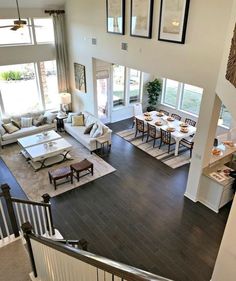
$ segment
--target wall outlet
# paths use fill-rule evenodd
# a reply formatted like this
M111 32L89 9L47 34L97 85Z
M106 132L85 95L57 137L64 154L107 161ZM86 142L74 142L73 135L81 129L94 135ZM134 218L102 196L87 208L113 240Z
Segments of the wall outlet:
M121 45L121 49L127 51L128 51L128 43L126 43L122 42Z
M97 38L92 38L92 45L97 45Z

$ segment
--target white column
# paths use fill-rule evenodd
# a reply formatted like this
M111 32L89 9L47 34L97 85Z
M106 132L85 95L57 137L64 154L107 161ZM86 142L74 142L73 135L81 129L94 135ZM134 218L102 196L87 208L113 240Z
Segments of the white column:
M206 91L203 95L201 107L197 127L197 134L196 132L193 154L191 161L186 191L184 195L196 203L198 200L198 192L199 192L202 169L208 165L210 158L216 131L217 127L217 124L220 112L221 105L221 101L217 95L213 93L213 95Z

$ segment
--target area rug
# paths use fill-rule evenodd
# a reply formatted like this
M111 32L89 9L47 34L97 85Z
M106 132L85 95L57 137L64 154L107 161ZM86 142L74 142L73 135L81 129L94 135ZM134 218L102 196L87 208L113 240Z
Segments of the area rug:
M118 132L117 135L128 141L135 146L144 151L153 157L169 166L170 167L174 169L190 163L190 157L189 150L188 150L184 147L180 147L179 151L179 155L177 156L174 155L174 147L173 145L169 154L168 153L168 147L165 145L162 146L160 150L158 147L158 141L156 141L156 145L153 149L153 141L146 143L146 137L142 142L142 138L139 134L136 138L135 135L135 130L133 127L132 129L128 129L123 131Z
M85 184L115 171L115 169L101 158L95 154L90 154L90 151L88 150L72 137L66 134L62 134L62 137L72 144L72 148L70 152L72 159L62 163L54 165L51 167L42 169L37 172L35 172L31 166L20 152L19 146L17 144L7 145L4 149L0 150L0 154L3 160L11 171L15 178L30 200L38 201L42 201L41 196L46 193L53 197L70 190ZM48 171L56 169L60 167L67 166L73 163L79 162L85 158L94 164L94 175L87 175L81 178L79 182L75 179L73 185L69 182L62 184L57 186L57 190L54 190L54 186L49 183Z

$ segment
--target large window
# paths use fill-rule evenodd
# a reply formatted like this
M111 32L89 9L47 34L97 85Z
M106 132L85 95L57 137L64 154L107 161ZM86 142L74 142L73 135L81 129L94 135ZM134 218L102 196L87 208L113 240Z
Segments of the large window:
M36 18L38 19L34 19L35 30L36 42L39 43L43 43L54 42L54 36L53 23L51 18Z
M222 105L220 115L220 119L223 120L219 123L222 123L219 125L222 125L228 128L231 126L231 122L232 118L231 115L227 109L224 105Z
M125 67L123 66L117 65L113 65L113 106L116 106L125 105Z
M113 65L113 107L129 105L131 103L140 101L141 92L142 84L142 75L141 71L129 68L119 65Z
M184 111L190 114L196 115L196 117L199 113L200 108L203 89L198 87L178 82L173 80L167 79L163 79L162 103L168 106L174 107L175 109Z
M200 109L202 94L202 89L198 87L186 84L184 84L182 95L182 98L180 108L185 111L191 113L198 116Z
M40 99L38 89L38 83L37 85L35 66L32 62L28 64L24 64L7 66L0 66L0 86L2 102L2 111L8 115L15 114L20 114L28 112L37 111L41 109L40 103Z
M167 79L165 85L165 89L164 100L163 100L165 104L175 107L177 103L177 98L179 86L179 84L178 82L173 80Z
M38 111L44 109L59 109L59 97L57 84L56 65L56 61L45 61L45 62L22 64L6 66L0 66L0 106L1 112L5 115L14 115Z
M129 86L129 103L136 102L140 101L140 93L141 85L140 87L141 81L141 72L137 70L133 69L129 69Z
M56 65L56 61L45 61L40 63L40 70L42 86L44 98L45 108L48 109L52 109L59 108L60 101L59 98L58 90L57 77Z
M26 26L23 28L21 28L15 31L11 30L11 27L0 28L0 45L17 45L28 44L32 44L32 40L31 31L30 27ZM0 19L0 26L12 26L13 24L15 19ZM28 19L21 19L23 20L29 21Z

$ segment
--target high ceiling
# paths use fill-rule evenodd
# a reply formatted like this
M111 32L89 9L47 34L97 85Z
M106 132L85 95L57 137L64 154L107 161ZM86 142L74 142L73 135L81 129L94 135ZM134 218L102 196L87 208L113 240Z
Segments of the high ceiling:
M51 8L56 7L63 6L66 0L18 0L18 1L20 8ZM0 7L3 8L15 8L16 6L16 0L0 0Z

